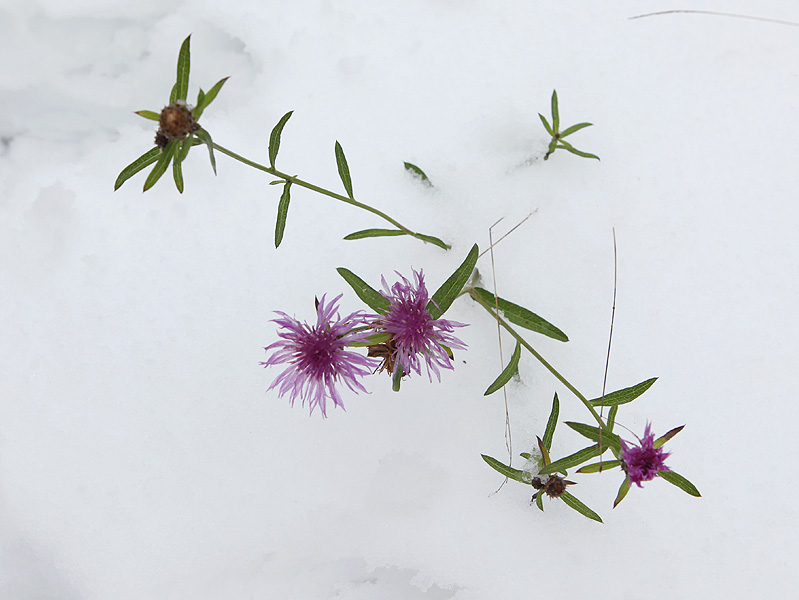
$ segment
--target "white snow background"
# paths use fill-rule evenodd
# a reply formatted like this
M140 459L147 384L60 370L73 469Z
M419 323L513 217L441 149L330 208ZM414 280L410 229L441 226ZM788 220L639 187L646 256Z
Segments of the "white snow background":
M717 10L799 21L794 2L544 2L497 0L322 1L4 0L0 5L0 361L0 599L343 599L700 598L789 597L796 585L796 438L797 242L799 27L725 17L682 14L628 20L631 15L674 8ZM385 374L365 381L372 394L344 393L346 411L332 410L326 420L265 390L281 369L262 370L263 347L275 340L274 309L312 321L314 296L343 294L342 312L364 308L334 268L346 266L377 287L381 276L422 267L433 290L454 270L474 242L486 249L490 224L498 236L532 212L530 219L494 249L498 292L559 325L571 338L565 345L528 332L527 339L590 398L601 393L613 288L613 226L618 236L619 285L608 391L658 376L657 384L619 414L619 422L640 436L648 419L657 433L688 424L668 445L670 466L698 485L700 500L657 478L611 509L622 474L577 475L573 493L604 517L602 526L551 500L543 514L530 504L531 488L512 481L494 495L503 478L480 459L481 452L506 461L503 395L482 396L500 370L496 325L468 298L456 300L446 317L472 324L459 332L469 347L437 384L415 376L394 393ZM168 175L143 195L144 172L112 192L118 171L153 145L154 125L132 111L161 109L168 99L180 43L192 33L191 99L225 75L231 78L201 120L217 143L266 163L269 130L290 109L277 167L324 186L340 189L332 147L337 139L347 154L356 197L454 245L449 253L407 237L344 242L344 234L385 224L367 213L295 187L284 243L276 251L272 234L280 190L269 177L220 155L215 178L203 147L194 149L184 166L186 189L180 196ZM543 431L554 391L560 395L563 419L591 422L580 402L527 354L508 389L515 465ZM562 124L595 123L569 139L602 162L558 151L549 161L518 166L546 149L547 137L536 113L548 114L551 90L559 93ZM585 445L577 434L559 425L552 455L563 456ZM436 185L427 190L404 171L403 160L420 165ZM490 288L491 265L487 254L477 265Z

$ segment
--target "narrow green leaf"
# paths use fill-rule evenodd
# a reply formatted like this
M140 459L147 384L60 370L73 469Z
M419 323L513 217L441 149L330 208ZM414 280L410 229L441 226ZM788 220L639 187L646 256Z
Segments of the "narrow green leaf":
M186 154L191 146L190 139L187 139L182 142L178 142L172 164L173 168L173 178L177 189L182 195L184 188L184 184L182 172L182 159L186 157L183 152L183 148L186 147Z
M195 120L199 119L203 112L212 102L218 94L222 87L229 77L225 77L216 83L206 94L202 94L202 89L201 91L202 97L198 97L198 102L196 107L194 108L193 113Z
M599 442L599 429L598 427L576 422L565 422L565 424L585 437L595 442ZM602 434L602 439L603 447L606 448L610 447L619 452L621 451L620 440L619 436L605 431Z
M396 363L394 372L392 375L392 391L396 392L400 392L401 381L404 374L404 370L401 364Z
M594 124L590 123L580 123L575 125L571 126L562 132L560 134L561 139L578 131Z
M194 137L195 136L191 135L186 138L180 142L180 147L178 152L176 155L177 160L182 163L188 155L191 148L195 143Z
M120 188L124 182L137 173L158 160L161 153L161 151L158 147L154 147L139 157L123 169L116 180L114 186L114 191Z
M685 426L685 425L674 428L658 438L654 442L654 448L659 448L665 444L669 440L679 433Z
M564 332L544 319L527 309L498 297L497 304L501 312L503 312L506 319L512 323L524 328L560 341L567 342L568 338ZM482 288L476 287L475 290L489 306L495 306L495 301L494 294Z
M485 396L489 395L497 391L510 381L511 378L518 373L518 367L521 354L521 344L517 342L516 347L510 361L493 383L488 387L484 393Z
M173 140L169 142L158 158L155 165L149 174L144 184L143 191L146 191L152 187L160 178L165 172L176 153L178 146L177 142Z
M556 135L555 134L546 118L540 113L538 113L539 116L545 128L550 135L554 137Z
M612 406L624 404L631 402L640 396L652 386L658 378L654 377L633 386L615 391L605 395L603 400L602 397L590 400L591 404L595 406Z
M202 110L198 111L198 108L202 107L202 104L205 98L205 93L202 88L199 88L197 101L195 106L192 112L196 121L199 117L199 113L200 115Z
M411 233L412 236L425 242L431 243L445 250L448 250L452 247L440 239L436 237L418 233Z
M621 462L618 460L608 460L587 465L577 470L577 473L592 473L603 472L610 469L615 468L620 466Z
M551 99L551 104L552 118L553 122L552 125L552 129L557 133L559 130L559 115L558 100L556 90L554 90Z
M160 114L156 112L147 110L141 110L134 113L147 119L156 121L160 121Z
M701 495L696 487L688 480L674 471L658 471L658 475L670 483L678 487L687 493L695 497L701 497Z
M544 511L543 502L543 490L539 490L536 495L535 501L537 506L542 512Z
M174 84L171 90L170 95L170 104L173 104L176 100L177 96L178 88L177 84Z
M617 415L618 409L618 404L611 407L608 415L607 422L608 431L612 432L615 424L615 420Z
M407 233L400 230L378 229L368 229L351 233L344 237L345 240L353 240L374 237L386 237L407 235Z
M543 468L540 473L543 474L549 474L568 469L578 465L600 454L597 443L553 462Z
M207 130L201 129L194 133L198 139L207 146L209 153L209 157L212 168L215 175L217 174L215 158L213 148L214 150L214 145L211 137Z
M530 483L532 478L529 472L519 470L506 465L491 457L486 455L481 455L485 462L490 466L503 475L509 478L526 484Z
M385 313L389 307L389 301L359 277L349 270L343 267L338 267L337 271L353 289L358 297L368 306L379 313Z
M569 506L584 516L597 522L602 523L602 520L597 513L594 512L578 499L568 492L564 492L561 496L561 499Z
M279 203L278 207L275 234L275 247L278 248L283 238L290 201L290 191L291 181L286 181Z
M432 296L427 305L426 309L433 319L438 319L446 312L454 301L456 297L460 294L472 273L477 260L479 251L476 243L470 250L466 258L456 270Z
M594 158L600 161L600 158L596 155L578 150L573 146L564 140L560 140L560 144L556 147L565 149L574 154L583 157L590 158Z
M294 112L290 111L283 116L272 130L270 136L268 152L271 167L275 169L275 163L278 153L280 145L282 131L287 122Z
M631 486L631 482L629 477L625 477L625 479L622 483L620 487L613 505L614 509L626 496L630 490Z
M537 436L537 442L539 450L541 454L541 458L539 462L539 467L543 468L551 464L551 458L548 449L541 438Z
M184 41L180 49L177 66L177 77L175 87L175 98L173 101L181 100L185 101L187 98L189 83L190 59L190 40L191 34Z
M338 141L335 142L335 153L338 170L341 179L348 196L350 199L354 199L351 178L349 168L342 148Z
M404 168L415 176L420 179L423 184L429 187L433 187L432 183L429 179L427 175L417 166L413 164L408 162L404 162Z
M544 432L543 441L547 450L551 450L551 447L559 415L559 401L557 393L555 393L551 412Z
M526 460L530 460L532 457L533 456L529 453L523 452L525 453L520 453L520 456Z

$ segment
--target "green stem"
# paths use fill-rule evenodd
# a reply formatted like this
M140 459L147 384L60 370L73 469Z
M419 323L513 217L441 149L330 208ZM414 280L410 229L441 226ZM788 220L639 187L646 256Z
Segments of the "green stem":
M365 204L348 197L315 185L270 167L265 166L245 158L215 143L213 148L226 155L247 165L275 176L296 185L360 208L379 216L393 225L406 234L418 238L417 234L401 224L397 221L381 211Z
M524 347L547 369L582 402L596 420L601 430L607 431L607 427L595 409L584 395L577 390L572 384L551 365L525 340L503 319L499 315L494 308L487 304L472 288L468 290L471 297L475 300L492 315L503 328L504 328Z

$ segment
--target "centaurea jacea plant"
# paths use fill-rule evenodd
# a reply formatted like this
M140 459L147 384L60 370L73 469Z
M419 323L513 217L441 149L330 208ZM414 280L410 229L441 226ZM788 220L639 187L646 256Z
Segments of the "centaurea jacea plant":
M266 361L260 363L265 367L287 363L288 367L270 385L269 390L279 386L279 397L288 394L292 406L297 398L301 398L304 405L307 399L311 414L318 406L323 416L327 416L326 407L327 399L332 399L334 406L344 408L337 384L343 383L353 391L367 391L358 379L371 373L379 363L353 349L353 344L365 343L370 332L366 329L366 315L360 311L340 318L337 304L343 295L339 295L328 304L324 295L318 302L316 324L311 326L279 311L280 318L272 320L280 327L277 335L282 339L264 348L269 355Z

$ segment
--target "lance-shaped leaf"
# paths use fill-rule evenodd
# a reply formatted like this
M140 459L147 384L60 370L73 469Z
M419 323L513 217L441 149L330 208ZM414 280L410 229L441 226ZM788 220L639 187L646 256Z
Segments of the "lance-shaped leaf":
M496 304L503 313L506 319L512 323L524 328L547 336L553 339L564 342L568 341L568 337L558 328L539 316L527 309L501 298L496 298ZM495 298L494 294L482 288L476 287L473 290L490 306L495 306Z
M291 181L286 181L279 203L278 207L275 234L275 247L278 248L283 238L290 199L290 193Z
M340 266L337 271L352 288L362 301L378 313L385 313L389 310L390 302L388 300L359 277L349 270Z
M216 165L214 153L214 145L211 137L207 130L201 129L195 133L195 134L199 141L198 143L203 143L207 146L209 153L209 159L214 173L216 176Z
M160 114L156 112L152 111L144 110L134 112L136 114L150 120L160 121Z
M576 422L565 422L565 424L585 437L598 443L600 435L598 427ZM616 434L603 431L601 436L602 440L603 448L612 447L617 453L621 452L620 438Z
M420 179L423 184L429 187L433 187L432 183L422 169L414 164L408 162L404 162L404 168L409 172L419 179Z
M532 478L529 472L519 470L506 465L491 457L486 455L481 455L485 462L490 466L503 475L511 479L527 484L531 482Z
M557 94L555 89L553 92L551 99L551 109L553 122L552 125L552 129L557 133L559 130L559 114L558 99Z
M672 429L665 434L656 439L653 444L654 448L659 448L663 446L666 442L672 438L682 430L686 426L684 425Z
M552 442L559 415L559 401L557 393L555 393L552 407L543 437L543 442L547 450L551 450Z
M395 365L395 369L392 375L392 391L399 392L402 378L404 375L404 370L401 364L398 361Z
M610 409L607 420L607 430L612 432L615 425L615 420L617 415L618 409L618 405L614 405Z
M419 233L411 233L412 236L425 242L431 243L445 250L450 250L451 246L447 244L439 238L432 236Z
M142 155L127 166L121 171L114 185L114 191L120 188L124 182L137 173L158 160L161 153L161 151L157 146Z
M271 131L268 151L271 168L275 168L275 163L278 153L280 145L282 131L287 122L294 112L290 111L283 116Z
M549 474L557 472L561 472L578 465L601 454L598 444L594 444L565 457L553 462L541 469L540 474Z
M625 477L625 479L622 483L620 487L613 505L613 509L624 499L630 490L631 486L631 481L629 477Z
M198 102L192 112L195 120L199 120L204 110L208 107L218 94L228 77L225 77L219 81L210 89L208 93L204 93L200 89L200 95L198 95Z
M179 148L176 152L173 161L173 178L179 193L183 194L184 184L182 172L182 162L186 157L192 145L192 140L190 136L178 144Z
M551 459L549 453L549 449L541 438L537 436L537 443L541 454L541 458L539 462L539 467L542 468L547 466L551 463Z
M349 168L342 148L338 141L335 142L335 153L338 170L341 179L348 196L350 199L354 199L351 178Z
M487 389L483 394L487 396L497 391L510 381L511 378L518 373L518 367L521 354L521 344L517 342L516 347L510 361L497 378Z
M701 495L696 487L688 480L674 471L658 471L658 475L670 483L678 487L687 493L695 497L701 497Z
M609 460L607 461L603 461L584 466L577 470L578 473L596 473L601 472L615 468L621 466L621 461L617 460Z
M555 133L546 118L540 113L538 113L539 116L545 128L550 135L554 137Z
M561 139L559 145L556 147L565 149L574 154L582 157L591 158L601 160L597 155L578 150L573 146L569 143Z
M542 512L544 511L543 500L543 494L539 491L538 491L535 496L535 501L537 506Z
M174 89L174 98L172 102L179 100L185 101L187 98L189 83L190 61L190 40L191 34L184 41L180 49L177 66L177 77Z
M640 396L652 386L658 378L655 377L630 387L615 391L605 395L604 397L597 398L589 401L595 406L614 406L624 404L631 402Z
M578 499L568 492L563 492L561 499L569 506L584 516L597 522L602 523L602 519L593 511Z
M386 237L407 235L407 233L401 230L383 229L368 229L351 233L344 237L345 240L353 240L374 237Z
M153 168L149 174L144 184L143 191L146 191L152 187L160 178L165 172L178 149L178 143L174 140L169 142L160 154Z
M456 297L460 294L472 273L478 257L478 247L475 243L463 262L432 296L425 310L430 314L433 319L438 319L446 312L454 301Z
M560 133L560 137L562 138L572 134L584 128L592 125L592 123L581 123L568 127L567 129Z

